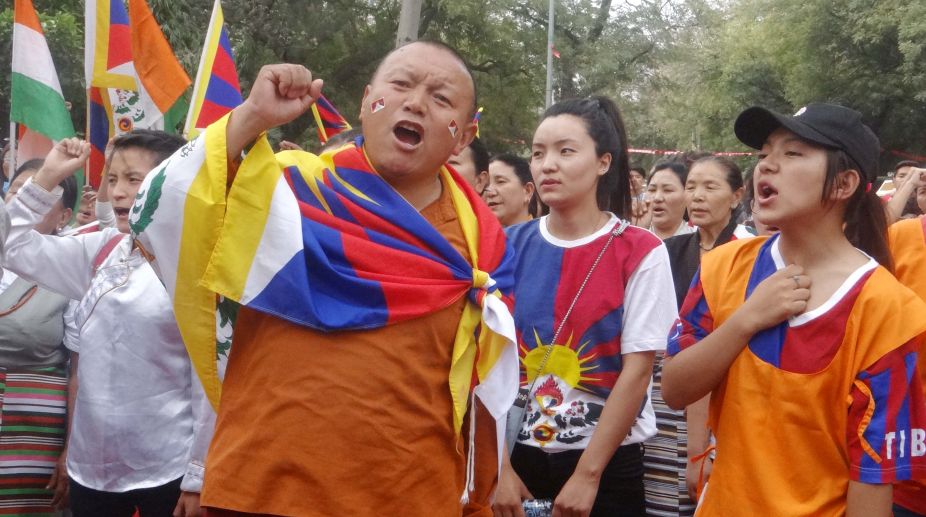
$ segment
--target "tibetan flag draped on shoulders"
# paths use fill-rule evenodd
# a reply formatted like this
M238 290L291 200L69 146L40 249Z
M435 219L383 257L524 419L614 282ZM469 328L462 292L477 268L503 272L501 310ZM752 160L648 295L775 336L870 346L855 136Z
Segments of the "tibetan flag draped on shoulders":
M323 94L316 102L312 104L311 109L316 123L319 140L323 145L327 143L330 138L344 131L352 129L351 125L347 121L337 110L331 102Z
M85 42L84 53L85 79L87 87L87 139L91 146L87 170L90 184L95 188L99 188L104 161L104 153L107 142L116 133L110 96L110 91L121 89L128 91L138 89L132 59L131 36L128 13L122 0L85 0Z
M14 13L11 91L11 120L21 125L18 134L20 142L18 163L28 158L43 157L51 147L51 142L74 136L74 126L65 102L56 69L40 22L31 0L15 0Z
M207 33L193 92L192 100L185 124L184 135L190 139L196 138L202 130L229 112L242 102L241 92L232 49L224 22L224 17L220 0L215 0L214 6Z
M214 367L216 340L216 298L218 294L248 307L321 331L372 329L430 314L468 295L454 343L449 385L454 405L454 425L459 433L471 393L477 395L496 419L503 418L513 401L517 390L517 361L514 324L509 306L513 283L513 254L496 219L460 177L443 167L440 173L443 186L450 190L471 259L466 259L402 197L373 170L366 157L361 139L318 156L303 152L288 151L274 155L265 136L258 139L241 164L226 197L227 174L225 136L227 115L148 175L132 210L131 227L141 249L148 253L172 297L179 327L205 387L215 403L219 388Z

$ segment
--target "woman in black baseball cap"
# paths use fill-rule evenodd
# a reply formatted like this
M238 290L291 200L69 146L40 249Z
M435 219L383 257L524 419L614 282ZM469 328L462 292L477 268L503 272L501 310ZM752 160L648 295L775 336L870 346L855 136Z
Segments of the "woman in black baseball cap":
M705 255L680 313L680 322L669 343L663 374L663 397L670 406L681 408L711 394L710 426L716 438L716 462L697 515L721 515L734 508L762 515L891 515L892 482L926 475L926 459L908 437L926 433L926 402L915 371L916 348L926 329L926 304L899 284L890 273L891 261L885 238L885 214L870 185L877 173L879 142L857 111L831 104L810 104L791 117L754 106L738 116L734 129L739 140L760 151L754 177L756 219L780 229L779 235L735 241Z

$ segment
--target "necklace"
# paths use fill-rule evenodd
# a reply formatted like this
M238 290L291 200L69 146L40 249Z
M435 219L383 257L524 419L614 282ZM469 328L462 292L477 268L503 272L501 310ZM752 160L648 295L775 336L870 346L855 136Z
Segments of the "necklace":
M716 246L712 246L708 248L707 248L699 242L699 248L703 251L711 251Z

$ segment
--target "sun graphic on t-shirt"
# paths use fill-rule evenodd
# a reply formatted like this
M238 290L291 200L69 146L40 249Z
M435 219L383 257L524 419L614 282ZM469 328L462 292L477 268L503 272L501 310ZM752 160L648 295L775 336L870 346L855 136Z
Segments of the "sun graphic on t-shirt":
M552 347L549 358L544 366L542 374L553 374L573 388L577 387L584 381L595 381L595 377L583 376L585 372L596 369L597 365L588 366L588 363L594 360L598 354L591 351L583 353L589 342L582 343L578 348L572 342L574 337L570 335L565 344L543 344L535 328L534 333L537 346L529 352L525 344L521 345L522 356L521 360L525 367L527 375L527 381L532 382L537 375L540 366L548 350Z

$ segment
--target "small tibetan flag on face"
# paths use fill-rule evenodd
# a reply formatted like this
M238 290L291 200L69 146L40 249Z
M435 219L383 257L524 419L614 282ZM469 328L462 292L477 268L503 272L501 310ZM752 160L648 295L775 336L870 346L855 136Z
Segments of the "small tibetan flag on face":
M352 127L330 102L327 98L322 95L316 102L312 104L311 109L316 122L319 139L322 144L326 144L330 138L344 131L352 129ZM380 106L384 107L384 102L382 98L378 102ZM378 104L374 103L373 113L379 110L374 107Z

